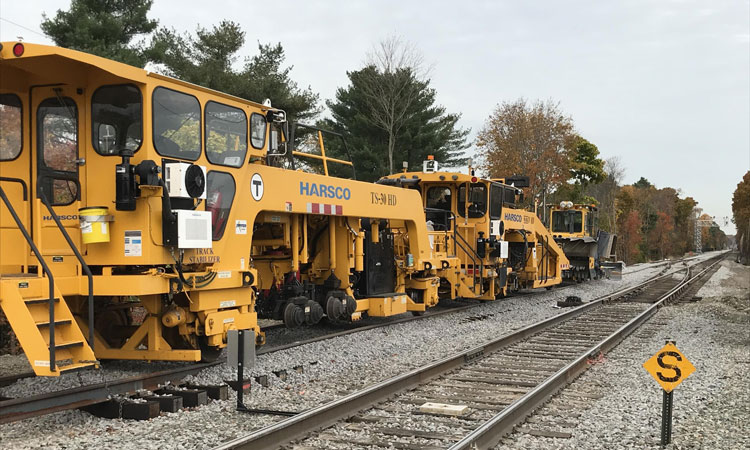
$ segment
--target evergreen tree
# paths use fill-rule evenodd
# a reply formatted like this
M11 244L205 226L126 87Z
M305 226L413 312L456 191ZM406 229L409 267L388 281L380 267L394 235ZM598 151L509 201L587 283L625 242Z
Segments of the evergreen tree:
M414 74L410 74L407 89L416 93L403 114L394 137L393 166L400 169L402 161L407 161L409 170L420 170L423 160L427 159L427 155L433 155L441 165L454 166L467 163L463 152L468 146L465 139L470 131L456 126L461 115L447 113L445 108L436 104L436 91L429 87L429 81L420 81ZM372 115L375 108L368 92L368 86L379 77L389 77L371 65L359 70L347 73L351 84L337 90L335 100L326 102L334 118L320 122L323 128L328 128L345 135L357 173L358 179L373 181L390 173L389 148L389 133L373 122ZM332 154L341 157L345 156L340 146L332 145L330 149Z
M72 0L69 11L58 10L55 16L50 18L43 14L41 30L59 46L82 51L143 68L147 61L145 43L132 41L137 37L149 34L157 27L158 22L147 17L153 2L152 0Z
M167 74L176 78L257 102L270 99L273 106L285 110L291 120L304 120L311 119L319 113L318 95L309 88L301 90L289 75L293 66L283 67L285 57L282 45L258 44L259 53L246 60L242 69L236 71L237 53L245 43L245 34L237 23L225 20L209 30L199 27L194 35L179 33L173 29L161 28L156 32L149 55L150 59L159 64Z

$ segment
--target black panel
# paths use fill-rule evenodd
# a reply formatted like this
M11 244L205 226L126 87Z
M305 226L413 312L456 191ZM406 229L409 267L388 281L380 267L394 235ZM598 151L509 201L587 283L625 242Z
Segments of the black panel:
M364 271L357 286L358 294L362 297L369 297L395 292L395 273L394 250L394 240L393 235L389 229L381 226L379 230L379 242L376 243L372 242L371 231L369 220L364 219L361 224L365 230L364 249Z

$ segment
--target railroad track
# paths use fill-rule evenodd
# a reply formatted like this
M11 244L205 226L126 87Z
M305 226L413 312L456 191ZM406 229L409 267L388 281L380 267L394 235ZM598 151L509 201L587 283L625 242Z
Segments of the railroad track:
M712 261L696 264L707 267L692 277L689 266L678 280L673 274L662 275L640 285L625 289L590 302L570 311L529 326L479 347L452 356L353 393L223 444L216 450L278 448L293 441L292 448L354 448L358 447L433 448L490 448L516 425L586 369L590 361L607 352L652 316L661 307L683 294L713 268L722 255ZM449 403L453 406L465 406L467 412L456 416L437 414L425 408L427 403Z
M224 363L225 359L220 359L215 362L190 364L177 368L151 374L147 373L122 379L30 396L9 399L0 397L0 424L48 414L64 410L73 409L104 402L114 395L127 395L142 389L151 389L168 382L175 383L189 375L195 374L206 368ZM437 310L432 310L421 316L411 316L368 325L362 325L333 332L327 331L321 335L280 345L267 345L257 350L257 355L268 354L316 342L387 326L464 311L483 304L484 302L476 301L469 304L460 304ZM35 376L32 371L19 374L0 377L0 387L10 385L21 379ZM287 328L282 324L263 328L268 329Z
M68 389L25 397L0 401L0 424L11 422L64 410L78 408L96 404L105 401L111 396L128 394L141 390L152 390L165 383L175 383L195 373L223 362L218 361L211 363L199 363L157 372L140 374L136 376Z
M6 423L69 409L73 409L102 402L114 395L126 395L142 389L151 389L168 382L175 383L189 375L195 374L208 367L224 363L224 359L211 363L199 363L155 373L147 373L127 378L26 397L0 400L0 423ZM482 302L471 303L471 304L449 307L444 309L428 311L424 316L414 316L346 329L280 345L263 347L257 351L258 355L268 354L311 343L378 328L467 310L479 306ZM32 372L10 376L0 377L0 386L6 386L20 379L34 376ZM270 328L284 328L283 325Z

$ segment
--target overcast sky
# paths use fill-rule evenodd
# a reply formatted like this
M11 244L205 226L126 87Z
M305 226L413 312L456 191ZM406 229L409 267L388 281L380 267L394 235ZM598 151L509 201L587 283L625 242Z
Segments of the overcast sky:
M694 198L730 234L736 232L733 225L724 226L724 217L731 218L731 196L744 173L750 169L750 0L671 1L667 0L593 1L313 1L254 1L156 0L150 14L164 26L192 32L198 24L207 28L225 18L239 22L248 35L242 58L256 53L256 42L282 42L289 64L295 65L291 76L302 86L309 86L324 99L333 98L336 88L347 84L346 71L358 69L374 43L396 33L414 44L433 67L431 77L439 102L450 112L462 113L461 126L472 128L472 139L498 103L524 97L531 100L553 98L573 119L579 133L598 146L603 159L619 155L626 169L625 184L637 181L642 175L659 188L671 186ZM53 15L58 8L68 9L69 1L0 0L0 41L15 40L18 35L30 42L49 43L39 30L42 12Z

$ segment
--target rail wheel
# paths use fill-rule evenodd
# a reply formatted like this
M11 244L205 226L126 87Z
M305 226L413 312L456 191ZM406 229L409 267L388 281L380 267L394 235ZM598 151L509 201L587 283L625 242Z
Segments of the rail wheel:
M96 330L107 343L110 347L119 348L123 346L126 341L128 333L123 331L129 326L129 320L126 308L117 303L109 303L104 310L100 311L95 314L94 326Z
M208 338L205 336L199 336L198 341L199 347L201 351L201 362L212 362L216 361L219 357L223 349L217 347L208 345Z

